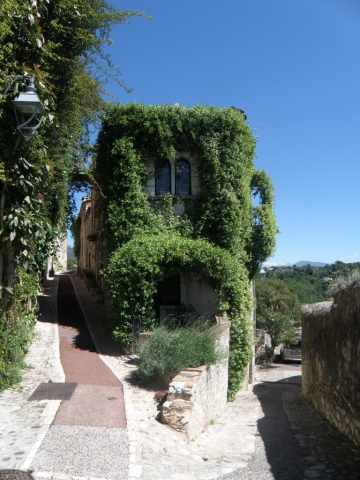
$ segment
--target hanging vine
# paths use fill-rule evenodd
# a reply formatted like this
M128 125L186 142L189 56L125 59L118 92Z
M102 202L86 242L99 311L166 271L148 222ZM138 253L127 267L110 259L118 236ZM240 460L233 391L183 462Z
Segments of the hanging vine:
M252 334L250 281L264 259L272 253L275 243L276 226L272 208L273 199L271 183L264 174L257 172L253 163L254 139L242 115L231 109L197 106L190 108L166 105L146 106L139 103L133 103L126 105L111 105L107 109L98 138L94 174L105 196L103 210L108 242L113 251L105 274L114 300L113 315L114 335L125 343L130 337L130 317L137 312L150 328L154 320L153 302L158 282L171 274L202 273L217 289L222 288L227 291L227 301L219 306L232 321L229 381L229 398L233 398L241 383L245 366L251 356ZM178 153L193 156L200 179L200 193L185 205L184 215L173 214L173 203L182 200L167 194L148 198L146 192L147 171L145 163L152 159L159 166L165 156ZM260 206L252 206L251 193L260 194Z
M22 296L29 287L28 296L32 298L34 288L39 287L39 271L44 269L48 256L55 253L56 240L66 229L67 217L70 213L68 200L68 187L73 177L73 172L86 169L91 151L90 139L91 125L95 125L105 103L102 98L104 80L94 75L94 63L107 76L117 76L122 87L121 74L113 65L106 51L110 41L111 25L125 23L129 17L139 13L128 11L120 11L108 4L106 0L56 0L1 0L0 7L0 147L0 390L13 382L17 378L26 344L20 339L28 338L33 322L28 320L28 314L34 319L34 311L27 313L23 302L17 294L18 284L23 285ZM34 83L46 113L45 120L37 131L37 135L25 142L17 133L13 106L11 102L15 94L12 87L17 86L19 92L25 90L24 75L34 77Z

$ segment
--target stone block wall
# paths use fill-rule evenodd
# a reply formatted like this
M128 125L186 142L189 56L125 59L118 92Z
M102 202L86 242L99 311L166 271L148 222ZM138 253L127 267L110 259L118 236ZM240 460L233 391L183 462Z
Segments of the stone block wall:
M162 406L161 415L162 422L167 424L171 427L186 434L188 441L194 440L207 426L215 421L226 408L227 400L228 376L228 358L230 331L230 322L224 321L217 327L213 327L219 329L219 335L217 339L218 348L224 353L224 357L221 361L214 365L195 368L190 368L180 372L173 378L169 385L167 400Z
M360 445L360 306L360 287L344 289L334 296L334 302L325 302L303 306L302 319L302 388L304 396L314 404L315 408L319 411L342 432L358 445Z

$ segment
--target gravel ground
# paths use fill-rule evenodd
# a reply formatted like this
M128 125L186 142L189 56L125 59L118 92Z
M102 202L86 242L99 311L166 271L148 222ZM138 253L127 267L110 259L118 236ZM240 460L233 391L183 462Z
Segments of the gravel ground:
M128 441L126 429L97 427L53 425L46 436L31 467L40 472L58 472L74 476L106 478L117 480L128 480Z

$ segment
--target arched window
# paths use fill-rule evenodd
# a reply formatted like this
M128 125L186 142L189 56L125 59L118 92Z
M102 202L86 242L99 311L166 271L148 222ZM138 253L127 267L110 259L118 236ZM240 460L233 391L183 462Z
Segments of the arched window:
M190 172L190 165L188 161L182 159L177 161L176 165L175 180L175 195L191 195Z
M171 193L171 168L170 163L168 160L164 160L162 166L157 168L156 170L155 189L155 193L156 195L160 195L162 193L167 192Z

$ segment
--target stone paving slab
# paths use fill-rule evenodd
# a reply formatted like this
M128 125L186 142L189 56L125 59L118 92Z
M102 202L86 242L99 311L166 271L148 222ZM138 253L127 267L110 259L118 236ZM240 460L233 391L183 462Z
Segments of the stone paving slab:
M28 367L23 372L23 378L21 383L13 388L9 388L0 394L0 469L28 469L35 454L47 432L57 410L60 404L58 400L49 400L29 402L27 399L40 383L52 381L64 382L64 376L58 354L58 335L56 321L56 293L58 280L56 277L49 281L43 293L39 298L42 309L40 319L35 325L33 342L25 358L25 362Z
M306 401L301 397L301 392L296 390L286 392L283 396L283 404L294 434L298 441L306 464L305 478L349 480L353 480L360 479L360 448L333 426L318 412Z
M93 478L103 478L115 480L128 480L128 441L126 429L85 426L53 425L47 434L31 466L34 470L36 478L46 473L50 474L50 478L59 478L60 473L64 479L69 477L78 476Z
M0 468L36 469L33 474L36 480L121 480L125 479L164 480L248 479L269 480L276 479L267 460L266 450L257 426L264 418L258 397L250 391L240 393L214 425L210 425L195 442L187 442L182 434L174 431L156 421L156 404L152 397L159 387L155 384L145 388L132 380L131 374L133 367L129 358L121 356L116 343L111 341L104 328L106 317L104 306L95 302L86 289L83 280L73 275L72 279L77 292L78 298L103 360L123 384L128 428L123 439L117 438L114 448L114 454L123 458L122 465L101 467L101 439L98 446L93 442L90 456L79 455L76 473L69 469L66 462L66 451L75 459L84 446L82 439L87 437L78 429L83 427L62 425L52 426L52 437L46 434L59 405L59 401L26 402L29 396L40 382L65 380L59 363L57 329L49 314L44 322L38 322L35 329L35 340L25 361L34 368L25 371L23 382L14 389L9 389L0 395ZM330 424L301 398L300 388L291 385L283 397L283 404L291 427L299 444L306 463L304 478L352 480L360 479L358 463L360 456L360 449L347 439L335 429L329 435ZM293 383L293 373L278 365L270 365L258 370L257 377L266 392L268 382L274 382L275 389L278 381ZM63 459L51 465L51 450L61 447L58 457ZM44 300L49 302L56 289L56 277L51 284L52 291L45 292ZM48 311L56 318L56 306L48 304ZM62 447L68 436L73 446L66 449ZM94 429L90 434L93 439L99 427L84 427ZM129 465L122 455L130 455ZM65 428L72 428L71 435ZM297 373L301 374L300 364ZM91 464L97 456L97 462ZM331 460L335 467L331 469Z
M89 295L82 280L72 275L72 279L77 296L98 351L102 353L101 357L123 384L130 445L129 479L140 478L146 480L167 480L214 479L240 468L246 467L252 459L257 431L257 421L261 413L258 398L250 391L239 393L234 403L229 403L225 412L214 424L209 426L194 442L187 442L184 434L175 431L159 423L155 418L157 414L157 404L154 400L155 393L161 388L156 384L144 386L132 380L132 372L135 368L126 356L121 356L111 347L110 355L106 353L108 343L104 329L98 319L106 318L104 305L96 305L96 311L89 301Z

